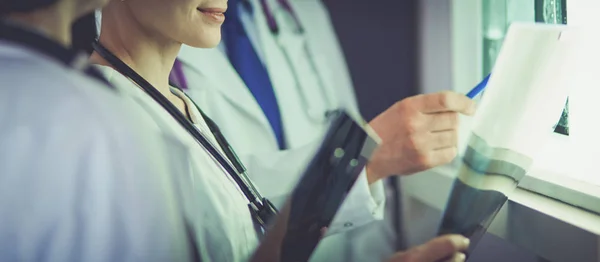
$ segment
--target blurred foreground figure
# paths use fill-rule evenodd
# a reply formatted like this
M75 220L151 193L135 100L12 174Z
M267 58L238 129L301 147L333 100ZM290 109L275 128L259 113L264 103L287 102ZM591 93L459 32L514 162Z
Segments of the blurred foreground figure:
M183 219L179 215L178 199L168 174L177 174L175 167L166 165L161 156L151 152L176 152L163 142L157 133L132 116L136 112L123 103L115 91L86 65L86 58L70 50L72 23L80 16L102 6L105 0L0 0L0 139L0 261L188 261L192 255ZM131 132L140 128L146 128L143 134Z
M87 69L85 61L70 49L70 26L76 18L102 5L101 1L67 0L46 1L0 0L0 66L4 67L0 72L0 133L0 256L1 261L199 261L196 243L193 238L191 224L181 216L183 207L195 206L194 198L190 196L185 180L190 161L188 151L180 144L170 140L164 141L156 126L148 125L149 118L132 103L122 103L116 92L91 69ZM443 257L459 256L468 243L461 237L447 236L430 242L427 246L396 255L399 261L436 261ZM223 246L203 246L208 249L218 249ZM204 223L200 218L193 223Z

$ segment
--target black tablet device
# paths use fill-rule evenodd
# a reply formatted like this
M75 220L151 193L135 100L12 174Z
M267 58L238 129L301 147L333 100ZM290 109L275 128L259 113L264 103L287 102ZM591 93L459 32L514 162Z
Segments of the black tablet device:
M357 123L347 113L340 111L334 116L330 127L321 145L296 186L287 202L281 210L274 224L267 234L261 245L255 254L253 261L307 261L310 257L324 234L324 230L329 226L348 193L374 151L377 147L379 139L366 123Z

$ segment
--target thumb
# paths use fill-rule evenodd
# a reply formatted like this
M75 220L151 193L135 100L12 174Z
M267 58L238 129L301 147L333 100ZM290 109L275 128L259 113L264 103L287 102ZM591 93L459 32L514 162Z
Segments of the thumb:
M388 261L391 262L434 262L449 258L462 258L464 261L464 255L461 256L459 253L467 249L469 245L469 240L463 236L457 235L448 235L436 238L422 245L397 254Z
M420 259L416 261L431 262L438 261L448 257L452 257L456 254L469 248L470 240L462 236L458 235L448 235L446 236L438 237L422 245L417 255L417 257Z

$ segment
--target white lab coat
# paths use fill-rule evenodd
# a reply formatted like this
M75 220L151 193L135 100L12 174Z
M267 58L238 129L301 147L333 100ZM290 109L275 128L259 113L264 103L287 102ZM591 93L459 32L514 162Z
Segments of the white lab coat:
M319 0L291 0L292 5L306 31L307 46L320 76L314 75L301 44L304 39L293 34L285 27L291 25L283 18L278 16L282 28L279 40L270 33L258 1L252 0L255 23L263 61L268 69L281 112L288 150L279 151L275 136L264 113L223 52L218 49L201 49L184 46L179 56L189 88L188 93L217 124L234 147L249 170L249 174L264 195L281 202L293 188L307 161L318 145L328 122L311 120L306 113L325 115L327 110L344 108L357 117L359 113L349 73L339 44L325 7ZM381 232L365 241L359 241L362 229L334 237L320 245L313 260L328 261L359 261L375 259L379 256L385 257L393 250L386 248L378 254L363 249L369 242L378 248L392 244L389 230ZM372 205L373 200L378 206L378 212L383 210L384 196L382 182L371 185L371 197L366 190L367 186L359 181L344 204L344 208L361 210L361 206ZM294 75L276 41L281 41L296 68L301 87L296 85ZM353 221L349 218L344 225L350 228L363 226L373 221L357 220ZM310 99L312 103L308 109L303 102L303 98ZM382 219L381 212L373 218ZM278 1L270 1L272 6L276 6ZM334 98L328 103L325 97ZM352 251L360 250L363 254Z
M186 159L189 170L186 176L190 178L187 186L184 190L184 207L186 216L193 225L197 241L201 246L202 261L244 261L253 253L258 244L258 240L250 213L247 205L248 201L234 182L222 169L219 165L194 139L184 128L157 103L126 77L109 67L99 66L108 80L117 87L130 102L144 108L146 112L145 118L151 119L155 126L163 131L163 135L179 143L189 155ZM351 208L344 206L338 212L339 219L335 219L328 231L324 241L328 241L331 235L349 230L346 224L346 218L355 221L369 221L382 212L381 205L368 197L364 206ZM218 145L214 137L207 127L203 118L188 98L181 94L177 94L186 101L194 123L198 128L213 144ZM360 184L365 187L360 190L369 191L364 171L359 177Z
M135 113L107 86L60 62L33 50L0 39L0 261L188 261L190 252L175 182L167 172L180 173L176 168L183 165L186 156L168 143L164 143L157 130L148 129L143 132L137 130L146 126L131 115ZM173 161L163 161L165 151L174 152Z

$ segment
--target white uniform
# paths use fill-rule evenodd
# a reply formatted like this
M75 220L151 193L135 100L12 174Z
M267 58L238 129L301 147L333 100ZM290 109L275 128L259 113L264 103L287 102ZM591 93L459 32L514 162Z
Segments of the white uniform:
M131 116L132 110L107 86L68 66L61 60L2 37L6 28L0 28L0 255L0 261L188 261L190 253L188 239L174 181L167 174L181 172L176 169L180 164L174 161L185 162L185 156L163 141L156 130L137 131L146 126ZM44 37L13 26L21 37L27 35L32 43L69 53L57 44ZM173 161L164 161L162 151L174 152Z
M100 67L107 78L112 83L123 93L129 96L130 102L135 103L146 109L148 116L154 120L156 126L162 129L165 135L179 142L189 153L189 176L193 179L190 185L193 189L190 194L185 196L189 202L185 203L186 213L190 221L194 222L196 238L202 246L202 261L242 261L247 259L257 246L258 241L251 215L247 206L248 202L233 180L223 171L219 165L194 139L186 130L157 103L132 82L116 71L108 67ZM346 222L345 218L365 224L381 215L381 209L382 205L371 198L362 199L365 204L359 207L343 205L328 232L327 236L350 229L344 226ZM204 135L216 145L217 143L200 114L191 102L184 97L194 123ZM360 185L358 191L369 191L364 173L359 177ZM184 95L174 90L175 95ZM330 237L326 237L323 241L327 242ZM384 198L381 194L377 198Z
M179 56L189 89L188 93L217 124L238 153L248 169L251 177L266 196L275 200L282 200L290 193L303 169L304 165L320 142L327 125L324 117L327 111L344 108L355 115L359 114L349 73L339 44L325 7L319 0L292 0L291 4L305 30L305 37L293 33L293 24L285 16L285 12L273 10L281 30L278 37L271 34L258 0L251 0L253 15L241 16L251 41L268 70L279 105L288 150L280 151L275 136L267 119L252 94L236 72L223 51L219 49L201 49L184 46ZM331 261L362 261L387 257L393 250L393 233L383 221L377 221L380 226L368 225L369 236L365 241L365 228L358 229L325 242L320 245L314 260ZM369 196L367 191L354 188L350 197L344 207L359 209L372 199L383 211L384 196L382 182L371 185L373 198ZM367 224L347 219L345 226L352 228ZM278 8L277 0L269 0L270 6ZM356 183L364 189L367 185ZM304 41L309 52L305 51Z

